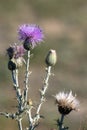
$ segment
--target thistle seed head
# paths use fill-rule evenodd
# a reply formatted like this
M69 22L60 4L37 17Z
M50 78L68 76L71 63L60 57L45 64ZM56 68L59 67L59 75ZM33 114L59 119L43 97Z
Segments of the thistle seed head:
M58 110L61 114L65 115L69 114L72 110L78 110L79 102L76 98L76 94L74 97L71 90L69 93L59 92L58 95L57 93L55 97L57 106L58 106Z

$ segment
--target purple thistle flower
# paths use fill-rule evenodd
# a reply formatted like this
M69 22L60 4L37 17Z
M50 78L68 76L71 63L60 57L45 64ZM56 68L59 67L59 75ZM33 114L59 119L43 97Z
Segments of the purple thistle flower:
M24 40L22 41L29 43L27 44L31 44L32 48L33 48L42 41L43 41L44 36L42 30L38 27L40 26L34 25L25 24L21 26L20 25L18 32L19 36L19 40Z

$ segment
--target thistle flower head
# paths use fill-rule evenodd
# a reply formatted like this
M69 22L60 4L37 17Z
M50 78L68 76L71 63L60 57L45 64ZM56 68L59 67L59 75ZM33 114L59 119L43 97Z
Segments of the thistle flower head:
M25 54L25 50L23 46L24 45L17 45L16 43L12 46L11 46L7 49L7 53L10 59L12 59L14 57L16 59L23 56Z
M15 45L11 46L7 49L7 53L9 57L8 68L10 70L15 70L17 68L22 67L24 60L23 55L25 54L25 50L23 46L24 45L20 45L14 44Z
M71 90L69 93L59 92L61 93L56 94L55 99L56 97L56 103L58 106L58 110L61 114L65 115L68 114L73 110L78 110L79 101L76 99L76 94L74 97Z
M27 44L31 44L32 45L32 49L33 48L39 43L44 40L43 39L44 36L42 30L38 27L40 26L35 25L23 24L25 25L21 25L19 28L18 32L19 36L19 40L25 41L23 42L26 43L27 41Z

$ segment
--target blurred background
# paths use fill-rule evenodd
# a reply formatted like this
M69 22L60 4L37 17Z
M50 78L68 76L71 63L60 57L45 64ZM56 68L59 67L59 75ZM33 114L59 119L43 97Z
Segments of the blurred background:
M57 129L56 125L56 121L60 116L57 110L57 108L54 102L54 98L51 96L61 91L68 91L72 90L73 94L77 93L77 97L80 101L80 108L79 106L80 112L73 112L65 118L65 124L69 126L71 130L82 130L86 121L87 117L87 108L86 110L87 104L87 0L6 0L0 0L0 111L10 112L15 112L17 103L15 97L15 92L12 85L11 74L7 67L8 59L6 54L6 50L9 46L11 44L18 42L18 38L17 31L19 25L26 23L39 25L43 29L45 37L44 43L37 47L32 51L33 55L31 58L30 70L33 72L30 78L30 95L33 102L37 104L39 100L39 90L42 85L45 73L45 66L44 60L47 53L49 49L54 49L57 51L58 59L57 64L52 68L52 72L56 75L50 78L49 88L46 94L47 100L44 104L41 110L41 114L46 118L40 120L41 123L37 130L43 129L41 130L50 130L54 128ZM18 130L16 121L0 116L0 130ZM20 71L19 77L21 86L23 86L22 82L24 77L24 71ZM24 121L24 125L28 124L27 123L26 118Z

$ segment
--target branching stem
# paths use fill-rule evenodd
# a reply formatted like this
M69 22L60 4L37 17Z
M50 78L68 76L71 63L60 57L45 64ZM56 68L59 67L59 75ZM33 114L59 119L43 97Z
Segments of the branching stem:
M49 67L46 69L46 77L45 77L43 86L41 90L40 91L41 97L40 102L37 108L35 117L34 117L32 122L30 122L30 129L28 130L34 130L38 124L38 122L40 118L40 111L41 107L45 100L45 94L48 87L48 84L49 78L51 74L51 66L47 66Z
M16 91L17 101L18 99L19 108L21 111L22 101L22 97L21 90L19 86L18 79L18 69L14 70L13 69L12 74L13 84Z

